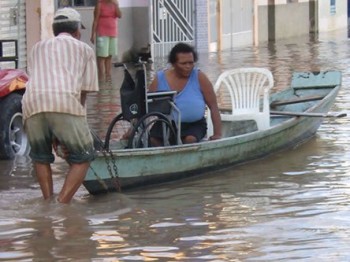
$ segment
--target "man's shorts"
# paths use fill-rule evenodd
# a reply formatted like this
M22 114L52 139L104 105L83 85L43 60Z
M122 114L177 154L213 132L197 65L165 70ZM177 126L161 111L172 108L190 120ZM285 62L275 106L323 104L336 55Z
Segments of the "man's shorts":
M181 125L181 137L183 138L190 135L195 137L198 143L200 141L205 137L207 130L207 123L205 118L203 118L198 121L193 122L189 123L182 122ZM151 131L151 136L157 138L162 139L163 135L162 128L162 123L160 122L156 122L152 128ZM171 137L170 140L171 144L175 143L176 139L175 137ZM174 122L173 123L174 128L176 128L176 126Z
M24 124L29 143L31 147L30 156L34 162L47 163L53 163L55 158L53 152L53 148L52 146L54 139L57 139L61 145L65 147L68 152L67 162L72 163L83 163L92 161L95 157L95 153L92 136L85 117L83 116L77 116L64 113L45 112L36 114L26 119Z
M117 54L117 38L115 37L101 36L97 36L96 41L96 53L97 57L101 57L116 56Z

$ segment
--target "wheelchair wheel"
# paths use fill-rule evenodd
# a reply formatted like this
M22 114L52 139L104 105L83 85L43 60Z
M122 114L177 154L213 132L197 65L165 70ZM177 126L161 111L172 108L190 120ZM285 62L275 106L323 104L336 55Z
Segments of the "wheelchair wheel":
M129 138L128 144L128 148L144 148L152 146L150 140L152 127L156 124L161 124L163 133L163 139L162 144L165 146L172 145L176 144L176 132L174 127L167 117L163 114L159 112L152 112L143 116L137 123L134 127L132 132Z
M110 144L111 139L116 140L121 140L124 134L131 131L132 129L132 125L129 120L124 119L123 115L122 113L117 115L117 116L113 118L107 130L106 137L105 135L105 140L104 149L109 150Z

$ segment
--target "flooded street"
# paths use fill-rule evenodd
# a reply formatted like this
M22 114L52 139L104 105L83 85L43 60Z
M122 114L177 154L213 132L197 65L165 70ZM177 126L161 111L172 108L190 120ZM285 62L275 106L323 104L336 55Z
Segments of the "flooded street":
M267 158L188 180L125 193L113 193L92 197L82 186L71 205L63 205L43 201L29 159L23 158L12 161L0 161L0 261L297 261L350 261L350 232L350 115L344 118L325 118L316 136L305 144L273 155ZM238 48L218 54L200 55L198 65L214 83L220 72L230 68L255 66L269 68L273 73L276 85L273 91L288 86L292 71L341 70L343 75L343 84L332 110L350 112L350 42L345 31L338 31L319 37L317 41L307 38L295 38L257 47ZM122 76L122 68L114 68L114 89L103 88L100 93L89 97L89 124L103 138L110 121L119 109L119 92L116 87ZM60 189L68 166L58 158L54 168L55 192ZM155 61L149 68L151 73L165 65L163 61Z

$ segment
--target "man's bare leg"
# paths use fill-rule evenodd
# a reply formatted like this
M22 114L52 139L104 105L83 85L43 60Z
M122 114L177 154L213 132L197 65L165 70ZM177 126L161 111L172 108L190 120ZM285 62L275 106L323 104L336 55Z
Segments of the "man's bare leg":
M51 167L49 163L41 163L35 162L34 165L35 170L36 174L44 199L47 199L53 196L53 187L52 172Z
M62 203L69 203L73 197L76 192L79 188L84 180L85 177L90 164L89 162L84 162L86 163L72 163L71 165L63 186L60 193L59 192L58 198L57 200Z

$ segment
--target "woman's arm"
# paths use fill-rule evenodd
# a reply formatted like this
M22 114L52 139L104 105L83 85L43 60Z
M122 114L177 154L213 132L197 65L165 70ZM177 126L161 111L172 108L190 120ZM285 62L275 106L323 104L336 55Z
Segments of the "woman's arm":
M214 132L213 136L210 137L210 140L220 139L222 135L222 132L221 119L219 111L215 93L212 84L208 78L203 72L199 71L198 77L200 85L205 101L205 102L209 108L210 109L212 122L213 122Z
M116 6L116 14L115 14L117 18L122 18L122 13L119 7L119 4L117 0L115 1L114 2Z
M158 88L158 82L157 77L156 75L152 82L148 88L148 92L156 92Z
M94 9L94 18L92 26L91 36L90 40L93 44L95 43L97 27L98 21L100 14L100 4L98 0L97 2Z

